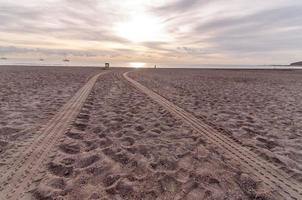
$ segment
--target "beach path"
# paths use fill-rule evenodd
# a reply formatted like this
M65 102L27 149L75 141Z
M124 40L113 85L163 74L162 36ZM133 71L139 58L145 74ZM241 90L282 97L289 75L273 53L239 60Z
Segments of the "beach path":
M58 112L39 132L39 136L22 152L7 164L5 169L0 173L0 197L7 200L12 199L21 199L24 197L25 193L38 176L40 168L42 168L43 163L49 155L53 146L54 146L62 134L64 134L69 127L74 118L76 117L85 101L89 95L95 83L100 75L107 72L101 72L91 78Z
M212 142L216 146L224 151L230 160L232 160L237 163L240 163L243 169L245 169L259 180L260 180L269 188L275 193L278 199L302 199L302 186L298 182L293 179L284 171L279 169L274 165L268 162L261 158L255 153L244 147L236 141L225 135L216 130L210 126L199 120L191 114L187 112L183 109L177 106L158 94L152 91L138 82L130 78L128 75L131 71L123 74L124 78L128 81L135 87L147 95L177 117L188 123L192 128L198 132L205 138Z

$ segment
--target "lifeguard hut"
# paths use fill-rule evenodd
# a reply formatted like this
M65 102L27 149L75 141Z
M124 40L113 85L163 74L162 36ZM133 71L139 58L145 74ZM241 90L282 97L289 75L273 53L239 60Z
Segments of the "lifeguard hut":
M110 65L109 63L105 63L105 68L104 66L105 71L107 69L109 69Z

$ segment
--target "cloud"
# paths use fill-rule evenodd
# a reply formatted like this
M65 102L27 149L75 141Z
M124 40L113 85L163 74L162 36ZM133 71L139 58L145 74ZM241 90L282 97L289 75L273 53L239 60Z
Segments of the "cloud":
M193 7L193 6L199 2L201 2L201 0L176 0L178 1L171 2L165 5L153 8L155 11L160 12L179 12L187 10ZM203 0L203 2L208 2L208 0Z
M46 57L53 56L60 58L59 59L67 56L68 57L75 58L73 57L93 58L97 57L100 58L126 58L125 54L126 55L134 55L135 52L131 50L123 49L115 49L114 51L108 50L84 50L62 49L40 48L25 48L13 46L1 46L0 44L0 54L5 55L9 55L13 52L16 55L31 55L35 59L42 57Z
M88 57L99 55L98 54L87 51L68 50L66 49L64 50L60 49L56 49L38 48L24 48L13 46L0 46L0 52L3 53L12 53L10 52L19 53L36 53L48 55L52 55L67 56L65 55L74 56L81 56ZM104 52L101 54L100 54L101 52L97 52L99 53L101 56Z
M230 53L234 52L239 53L249 53L269 51L277 51L281 49L290 49L294 50L301 49L302 41L302 37L299 33L302 29L301 23L302 19L301 9L296 6L289 6L285 7L261 11L252 14L241 16L221 16L200 24L195 28L195 34L207 34L212 36L206 39L209 42L217 48L217 51L226 51ZM205 40L200 40L202 44Z
M123 58L143 61L153 59L168 62L174 59L178 59L182 62L215 62L218 54L224 59L218 62L240 62L240 57L249 56L251 60L264 60L268 62L272 62L275 54L285 62L293 59L290 55L302 55L302 10L302 2L298 0L268 0L264 1L258 0L253 1L231 0L227 2L219 0L168 0L164 2L157 0L125 0L121 1L105 0L47 0L43 1L33 0L16 1L0 0L0 53L5 54L22 54L39 53L59 56L69 53L70 55L88 57L107 56L113 59ZM115 25L119 23L126 23L134 16L140 16L141 14L158 19L162 28L172 39L168 41L156 42L146 41L138 43L132 42L122 37L116 33Z
M46 6L51 12L44 11L47 8L42 8L39 6L33 6L27 7L16 5L5 5L0 7L0 22L1 20L0 32L13 33L26 33L49 36L57 38L61 38L77 40L100 41L111 41L125 43L128 41L113 34L107 27L110 27L110 21L106 19L106 15L94 9L90 10L88 9L82 10L78 8L92 7L97 5L97 1L93 0L87 1L77 1L63 0L63 6L56 6L56 4L51 4Z
M302 15L301 13L302 9L296 6L289 6L285 7L268 10L264 10L256 13L242 16L224 16L215 18L199 25L197 28L198 31L203 32L214 31L218 31L224 29L244 29L248 31L258 31L255 29L266 29L278 26L284 26L301 25Z

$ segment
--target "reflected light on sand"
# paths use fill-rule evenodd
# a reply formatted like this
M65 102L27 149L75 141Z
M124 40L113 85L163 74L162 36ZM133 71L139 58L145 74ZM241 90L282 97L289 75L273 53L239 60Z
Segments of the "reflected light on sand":
M136 68L140 68L144 67L146 63L140 62L133 62L129 63L130 65L130 67Z

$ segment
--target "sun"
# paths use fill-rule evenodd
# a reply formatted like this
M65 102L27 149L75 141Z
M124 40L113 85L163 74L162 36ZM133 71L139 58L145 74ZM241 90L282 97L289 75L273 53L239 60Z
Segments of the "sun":
M116 27L116 31L117 35L126 39L132 42L138 43L141 42L146 42L165 41L169 40L169 38L168 34L166 34L164 30L163 25L158 18L144 14L138 14L129 18L129 20L117 24Z
M129 63L131 67L136 68L140 68L144 67L146 63L138 62L133 62Z

